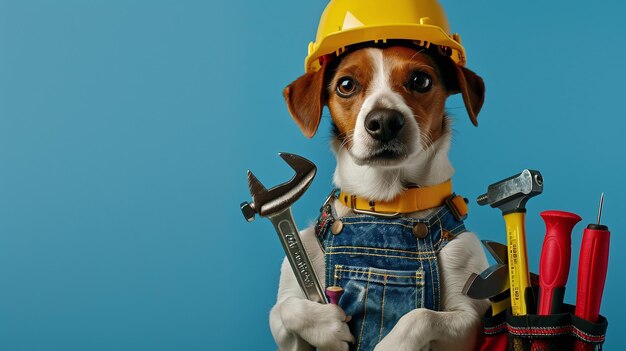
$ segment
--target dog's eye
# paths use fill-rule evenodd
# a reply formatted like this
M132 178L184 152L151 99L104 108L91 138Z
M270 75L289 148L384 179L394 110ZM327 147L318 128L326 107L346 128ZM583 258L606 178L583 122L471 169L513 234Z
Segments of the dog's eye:
M427 74L423 72L419 71L415 71L411 76L410 80L407 84L407 88L414 91L421 93L427 92L432 86L432 78Z
M350 97L351 96L357 91L358 87L358 85L354 79L350 77L344 77L339 79L336 90L338 95L344 98Z

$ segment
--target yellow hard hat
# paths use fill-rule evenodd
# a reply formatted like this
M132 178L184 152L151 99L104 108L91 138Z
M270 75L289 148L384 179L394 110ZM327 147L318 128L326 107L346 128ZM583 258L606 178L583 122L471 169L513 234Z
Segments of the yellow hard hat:
M419 45L429 47L432 43L443 48L458 65L465 65L465 52L458 34L451 34L445 12L437 0L331 0L322 14L317 31L316 41L309 44L308 55L305 60L305 72L313 72L320 69L320 61L325 55L334 54L338 55L345 51L347 46L355 44L370 42L379 43L397 39L417 41Z

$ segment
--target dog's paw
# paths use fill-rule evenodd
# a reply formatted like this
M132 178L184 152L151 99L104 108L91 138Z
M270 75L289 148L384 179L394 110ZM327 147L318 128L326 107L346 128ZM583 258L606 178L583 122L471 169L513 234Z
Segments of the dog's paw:
M428 337L429 323L428 310L424 309L416 309L403 316L389 333L381 341L374 349L376 351L415 351L413 350L427 351L431 350L431 343L432 339Z
M350 332L347 323L349 319L344 312L339 306L331 304L321 304L298 298L292 297L283 302L281 308L281 317L286 329L290 332L298 335L320 351L348 351L349 347L348 343L354 343L354 338Z

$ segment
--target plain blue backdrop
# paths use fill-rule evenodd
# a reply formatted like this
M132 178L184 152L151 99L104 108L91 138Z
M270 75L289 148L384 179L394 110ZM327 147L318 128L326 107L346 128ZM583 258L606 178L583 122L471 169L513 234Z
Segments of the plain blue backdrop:
M268 186L288 179L291 170L275 155L279 150L300 154L316 162L320 170L311 188L293 208L301 228L311 222L330 187L334 160L329 150L329 118L326 114L319 132L311 141L303 137L287 113L280 91L303 72L303 59L326 1L121 1L14 1L0 0L0 350L275 350L266 319L275 297L283 251L268 220L245 223L237 207L249 197L245 170L252 169ZM579 249L583 226L594 220L601 191L606 192L604 221L613 231L609 269L602 310L609 320L606 350L620 350L626 323L625 290L626 241L624 136L624 84L626 80L623 14L626 8L622 2L564 1L520 2L443 0L453 30L461 34L468 53L468 65L486 80L487 98L476 129L470 124L459 96L449 100L448 107L456 123L451 157L456 168L455 190L473 200L491 183L527 168L539 169L545 177L545 193L529 202L527 227L530 266L536 272L545 229L538 212L549 209L573 210L585 219L574 229L572 266L566 300L573 304ZM504 241L504 222L496 209L478 207L472 200L467 225L484 239Z

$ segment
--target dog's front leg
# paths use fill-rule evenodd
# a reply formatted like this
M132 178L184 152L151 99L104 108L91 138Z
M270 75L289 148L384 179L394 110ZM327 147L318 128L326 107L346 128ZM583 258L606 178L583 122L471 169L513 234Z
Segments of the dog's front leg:
M440 277L442 293L443 311L435 311L422 308L413 310L401 318L391 331L376 347L376 351L442 350L473 350L480 331L480 319L488 306L488 302L483 300L475 300L463 295L461 291L468 277L474 272L479 273L487 268L487 261L480 242L474 233L466 232L459 235L444 247L439 254Z
M336 305L318 303L307 300L298 284L292 269L286 259L282 263L277 303L270 312L270 326L273 336L281 351L307 351L317 349L321 351L345 351L349 349L348 343L354 341L347 324L347 317L342 309ZM323 281L324 257L317 243L313 229L309 228L301 232L301 238L316 272Z

